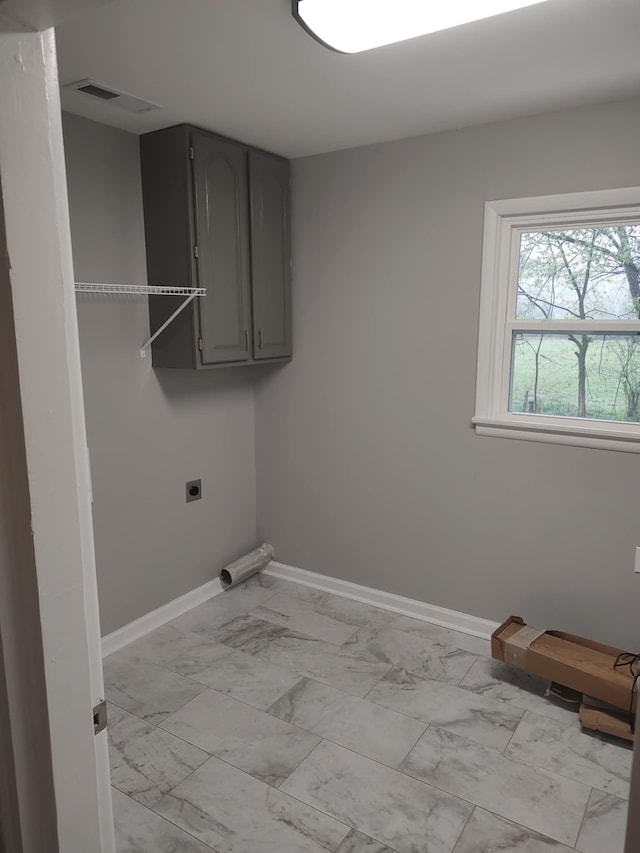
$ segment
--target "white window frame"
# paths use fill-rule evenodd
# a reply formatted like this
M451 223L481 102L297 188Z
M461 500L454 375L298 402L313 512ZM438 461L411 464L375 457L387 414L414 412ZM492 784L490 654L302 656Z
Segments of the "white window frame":
M580 330L595 332L640 332L640 320L613 320L547 321L515 320L521 232L539 229L560 230L598 224L621 224L640 219L640 187L626 188L486 202L485 206L475 415L472 420L477 434L640 453L640 424L613 421L509 412L509 397L513 331L575 331L577 325Z

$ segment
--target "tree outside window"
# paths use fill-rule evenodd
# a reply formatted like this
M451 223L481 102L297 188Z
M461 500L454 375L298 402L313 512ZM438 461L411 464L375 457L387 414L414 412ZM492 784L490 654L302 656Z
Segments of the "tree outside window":
M521 233L515 320L543 321L549 332L513 331L513 342L509 410L513 412L634 422L640 421L640 333L598 333L591 323L588 331L581 329L585 321L607 321L640 319L640 224L615 224L563 230L538 230ZM576 328L562 332L553 330L553 321L573 322Z

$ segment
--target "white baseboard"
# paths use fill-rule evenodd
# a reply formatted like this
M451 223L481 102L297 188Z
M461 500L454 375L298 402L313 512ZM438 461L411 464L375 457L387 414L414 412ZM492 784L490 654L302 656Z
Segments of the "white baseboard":
M394 594L272 561L267 568L263 570L264 574L337 595L404 615L433 624L485 639L489 639L492 633L499 627L499 623Z
M263 570L264 574L330 593L433 624L485 639L489 639L492 633L499 627L499 623L394 594L273 561ZM223 591L220 581L216 578L109 634L102 638L102 655L106 657L195 607L218 595Z
M220 594L223 590L218 577L197 588L120 628L102 638L102 656L106 657L197 606Z

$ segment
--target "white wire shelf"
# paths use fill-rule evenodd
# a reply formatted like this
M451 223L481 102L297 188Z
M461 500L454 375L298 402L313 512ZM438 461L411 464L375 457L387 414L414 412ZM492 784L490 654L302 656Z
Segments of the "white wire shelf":
M168 318L140 348L140 356L144 358L150 345L195 298L206 296L206 289L200 288L161 286L75 282L75 292L86 293L148 295L181 296L185 299L174 312Z
M75 292L90 293L119 294L148 295L206 296L206 289L200 288L141 285L96 283L87 283L75 282Z

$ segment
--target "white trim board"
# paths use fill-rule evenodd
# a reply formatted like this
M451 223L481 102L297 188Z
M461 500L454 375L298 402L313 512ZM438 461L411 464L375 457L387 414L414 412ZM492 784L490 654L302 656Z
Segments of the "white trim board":
M107 635L102 638L102 654L103 658L121 649L159 627L175 619L186 612L218 595L223 592L219 577L177 598Z
M316 589L423 621L484 639L490 639L491 634L499 627L499 623L394 594L273 561L262 572L263 574ZM106 657L197 606L222 593L223 590L218 577L107 635L102 638L102 656Z
M273 561L263 570L264 574L303 585L414 618L423 621L484 639L490 639L492 633L499 627L499 623L394 594Z

